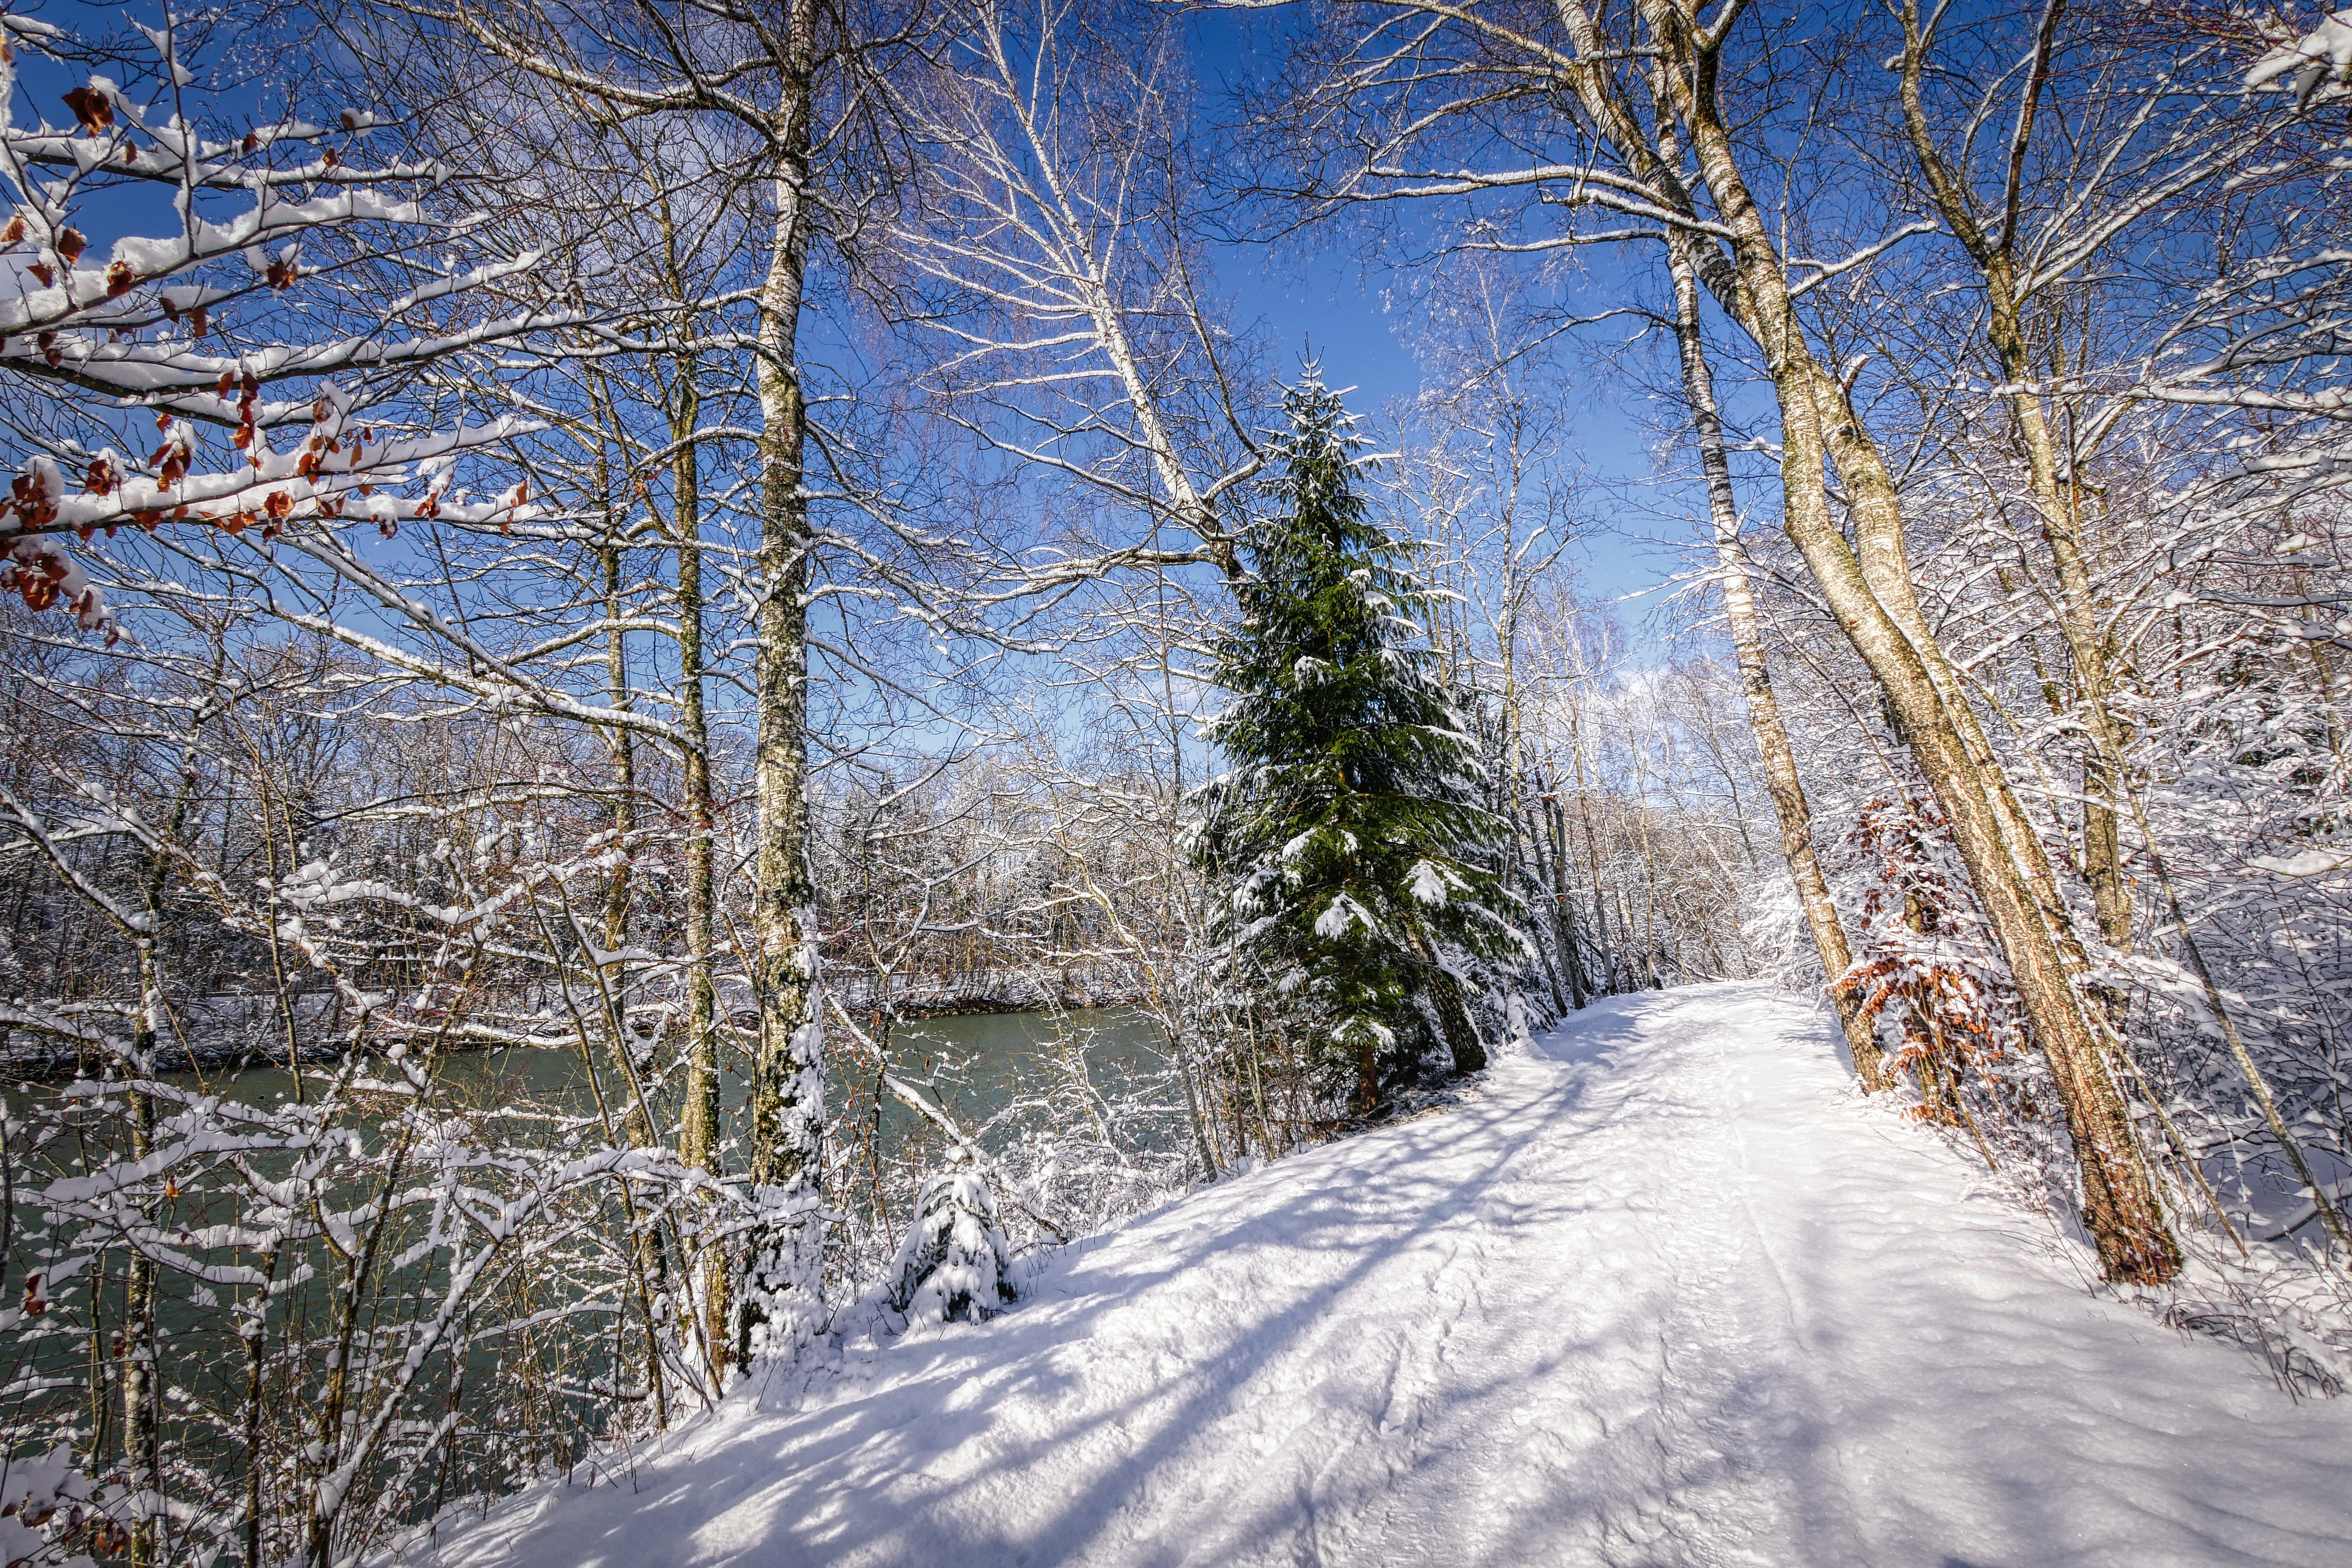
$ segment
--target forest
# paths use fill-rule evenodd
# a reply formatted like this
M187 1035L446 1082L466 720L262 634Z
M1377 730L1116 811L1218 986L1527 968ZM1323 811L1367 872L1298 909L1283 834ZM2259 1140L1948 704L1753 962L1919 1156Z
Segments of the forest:
M2335 1395L2352 1374L2352 15L2196 0L232 0L190 12L50 0L0 17L0 1563L348 1564L398 1552L457 1501L513 1491L711 1409L749 1374L858 1322L988 1318L1034 1259L1226 1177L1454 1102L1490 1060L1603 998L1744 980L1821 1005L1853 1077L2085 1242L2102 1290L2252 1357L2292 1397ZM1411 358L1416 385L1379 398L1339 384L1281 303L1298 279L1340 289ZM1029 1033L1005 1078L943 1029L1016 1015Z

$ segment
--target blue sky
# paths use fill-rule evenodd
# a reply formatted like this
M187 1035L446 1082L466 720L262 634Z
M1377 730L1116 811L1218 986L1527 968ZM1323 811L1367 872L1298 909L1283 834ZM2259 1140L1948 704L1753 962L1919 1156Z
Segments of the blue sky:
M1403 317L1386 296L1389 287L1405 282L1370 268L1350 242L1313 250L1295 240L1277 247L1241 244L1217 247L1219 283L1234 305L1236 329L1256 328L1276 350L1276 363L1286 374L1311 350L1328 385L1357 388L1348 401L1384 437L1395 428L1388 416L1422 388L1422 370L1402 334ZM1591 594L1614 597L1641 595L1681 564L1648 540L1681 530L1657 511L1682 500L1650 483L1654 464L1643 434L1643 410L1626 406L1622 399L1647 397L1618 378L1587 375L1573 381L1575 463L1590 483L1638 488L1616 526L1589 529L1580 537L1582 584ZM1271 63L1291 12L1209 13L1193 18L1194 72L1203 95L1213 99L1237 91L1256 68ZM1633 632L1656 599L1654 594L1625 603L1621 613ZM1586 330L1622 337L1622 322ZM1597 268L1621 263L1604 256L1590 259Z
M1220 280L1234 303L1237 327L1257 322L1276 348L1277 363L1286 374L1310 350L1321 364L1325 382L1335 388L1354 387L1349 406L1371 419L1376 436L1386 437L1395 428L1388 416L1422 388L1422 371L1400 331L1403 320L1383 297L1381 278L1368 275L1355 255L1337 249L1307 256L1295 249L1233 245L1220 254ZM1640 429L1641 412L1621 407L1617 395L1646 396L1595 377L1578 377L1572 390L1576 402L1572 439L1583 473L1590 481L1642 486L1641 506L1614 527L1589 531L1580 536L1582 580L1589 592L1613 596L1635 595L1654 586L1676 565L1645 539L1673 526L1650 510L1675 500L1648 484L1654 467ZM1625 605L1622 612L1632 630L1652 605L1654 595Z

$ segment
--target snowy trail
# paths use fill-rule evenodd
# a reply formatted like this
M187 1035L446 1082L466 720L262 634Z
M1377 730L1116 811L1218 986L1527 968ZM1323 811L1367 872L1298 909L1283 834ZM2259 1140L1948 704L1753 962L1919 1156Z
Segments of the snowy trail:
M443 1531L440 1568L696 1568L722 1564L1771 1564L2020 1568L2038 1564L2352 1564L2352 1398L2292 1405L2242 1352L2185 1338L2081 1288L2087 1254L1985 1190L1962 1158L1853 1093L1817 1014L1764 987L1720 985L1605 1002L1494 1071L1462 1107L1318 1150L1206 1191L1055 1257L1019 1310L990 1325L922 1332L850 1363L792 1410L740 1398L612 1486L538 1489Z

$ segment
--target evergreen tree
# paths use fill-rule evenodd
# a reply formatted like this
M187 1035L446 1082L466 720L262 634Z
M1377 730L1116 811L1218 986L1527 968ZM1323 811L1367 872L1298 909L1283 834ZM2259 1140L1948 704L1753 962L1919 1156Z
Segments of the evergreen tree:
M1011 1247L999 1224L996 1205L984 1180L960 1148L950 1154L950 1169L925 1180L916 1205L916 1218L892 1266L887 1291L891 1305L906 1314L909 1321L984 1321L1015 1300L1017 1294Z
M1532 951L1515 923L1520 904L1501 876L1502 823L1479 805L1477 748L1441 686L1419 617L1429 597L1396 541L1369 517L1353 484L1361 442L1340 402L1311 368L1284 401L1289 427L1277 450L1281 471L1267 486L1281 506L1249 542L1252 576L1239 587L1240 626L1215 644L1215 679L1233 701L1207 730L1232 769L1204 787L1196 857L1214 880L1235 978L1265 976L1293 1024L1323 1041L1322 1066L1363 1114L1390 1089L1445 1063L1465 1072L1485 1065L1485 1048L1463 991L1511 986Z

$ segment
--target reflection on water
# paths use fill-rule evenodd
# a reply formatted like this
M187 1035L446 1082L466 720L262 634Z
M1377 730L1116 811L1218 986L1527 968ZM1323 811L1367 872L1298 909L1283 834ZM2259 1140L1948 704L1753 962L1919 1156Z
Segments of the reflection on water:
M1099 1088L1114 1091L1166 1067L1162 1037L1147 1017L1129 1009L1083 1009L1057 1016L1035 1013L956 1016L919 1020L900 1026L891 1044L895 1075L930 1092L967 1128L982 1125L1023 1096L1042 1093L1059 1078L1054 1059L1072 1040L1083 1049L1087 1068Z

